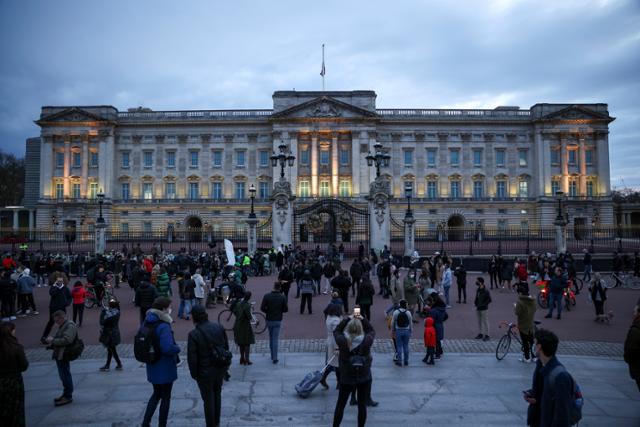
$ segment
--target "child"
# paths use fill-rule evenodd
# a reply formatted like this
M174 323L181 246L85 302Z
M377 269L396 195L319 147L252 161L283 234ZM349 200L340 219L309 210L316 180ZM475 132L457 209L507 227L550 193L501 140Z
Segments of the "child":
M396 309L399 308L399 304L393 303L385 312L388 328L390 331L392 341L394 350L393 362L395 363L399 360L398 358L397 343L394 329L392 327L393 314Z
M79 321L77 324L80 328L82 326L84 305L87 294L87 292L82 282L78 280L74 284L73 288L71 291L73 302L73 321L75 324L77 316Z
M424 337L424 341L426 349L426 356L422 361L428 365L434 365L434 358L436 346L436 331L434 325L434 321L432 317L427 317L425 320Z

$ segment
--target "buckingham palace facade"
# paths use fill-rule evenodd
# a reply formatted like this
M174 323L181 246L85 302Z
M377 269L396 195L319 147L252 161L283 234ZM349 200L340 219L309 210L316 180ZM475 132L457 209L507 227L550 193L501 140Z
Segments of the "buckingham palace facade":
M294 206L304 206L321 199L335 199L366 210L366 198L377 171L367 165L366 157L379 142L390 159L379 171L390 183L390 210L392 218L402 218L407 203L405 190L409 182L416 221L431 229L437 226L506 227L551 226L556 216L556 193L562 190L568 220L573 225L614 224L610 185L608 127L612 120L606 104L535 104L531 108L499 107L492 109L376 109L376 94L372 91L329 91L323 92L275 91L271 109L154 111L145 107L120 111L111 106L44 106L36 123L42 128L40 138L29 140L39 146L39 185L34 224L39 228L67 229L93 225L97 216L96 194L104 192L104 214L110 229L123 231L164 229L237 226L242 228L250 209L249 188L255 188L255 208L258 219L268 219L272 210L271 193L282 168L272 165L271 157L284 144L296 160L284 170L295 197Z

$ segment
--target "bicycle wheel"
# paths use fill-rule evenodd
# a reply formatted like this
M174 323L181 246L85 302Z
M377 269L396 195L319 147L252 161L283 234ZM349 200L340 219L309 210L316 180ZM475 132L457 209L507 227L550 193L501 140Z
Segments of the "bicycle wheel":
M537 297L537 301L539 306L544 309L548 308L548 302L546 298L545 297L544 298L542 293L539 293Z
M95 297L91 296L86 296L84 304L85 308L93 308L96 304Z
M602 275L601 279L604 287L608 289L616 288L617 284L617 280L614 276L613 274L608 274L606 275Z
M629 275L626 284L626 286L632 289L640 289L640 277L632 276L634 275Z
M266 322L266 318L263 313L255 312L253 314L253 319L251 322L252 328L254 332L254 334L260 334L265 331L267 327Z
M228 309L224 309L226 310L221 311L218 316L218 323L224 327L225 331L232 331L235 321L235 319L232 311Z
M497 345L495 354L498 361L503 360L509 352L511 341L511 336L508 331L499 341Z
M578 277L575 277L573 280L574 287L576 291L576 293L579 293L581 291L582 291L584 285L584 281Z

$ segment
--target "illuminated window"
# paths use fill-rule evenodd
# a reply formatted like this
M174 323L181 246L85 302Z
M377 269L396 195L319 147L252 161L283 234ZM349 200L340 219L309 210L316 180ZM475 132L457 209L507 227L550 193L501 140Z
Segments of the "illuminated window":
M78 199L81 197L80 190L80 184L78 183L73 183L72 186L72 198L77 199Z
M324 180L320 182L320 196L322 197L326 197L330 196L330 182Z
M351 195L351 184L349 180L340 180L339 185L339 193L340 197L350 197Z
M149 200L153 199L153 184L151 183L143 183L143 197L145 200Z
M89 198L93 198L92 199L96 198L98 191L98 183L94 182L93 182L89 184Z
M62 183L56 183L55 189L56 191L56 197L57 199L61 199L64 198L64 184Z
M309 181L305 180L303 180L298 182L299 192L299 196L302 197L309 197L310 195L310 185Z
M175 199L176 197L176 186L175 182L167 182L165 185L165 197L168 199Z
M518 154L519 164L520 167L526 167L528 164L528 150L518 150Z
M528 181L524 180L520 180L518 184L518 193L519 197L527 197L529 196L528 185Z

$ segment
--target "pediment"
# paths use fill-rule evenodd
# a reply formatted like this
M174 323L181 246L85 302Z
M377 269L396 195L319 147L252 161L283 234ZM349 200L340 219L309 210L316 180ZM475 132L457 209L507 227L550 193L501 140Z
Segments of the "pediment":
M579 105L572 105L558 111L542 116L538 121L548 121L571 122L580 122L603 121L610 122L615 119L607 114L600 113Z
M76 123L99 122L108 122L109 120L77 107L71 107L64 110L43 117L36 121L37 124L54 123Z
M291 107L271 115L271 119L324 119L342 119L365 118L376 118L379 116L374 112L370 111L336 99L328 96L322 96Z

